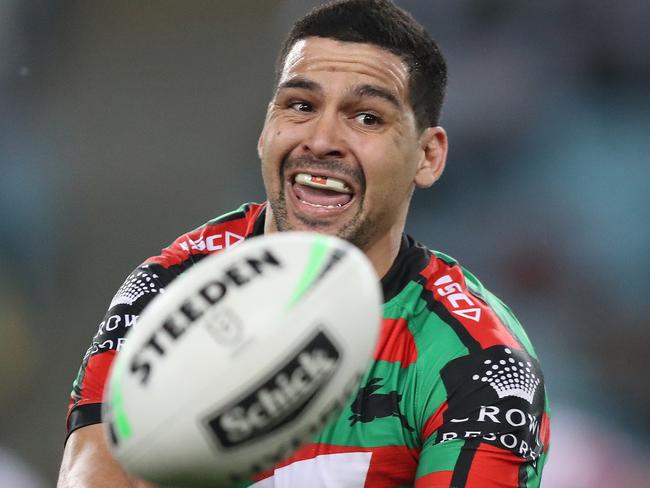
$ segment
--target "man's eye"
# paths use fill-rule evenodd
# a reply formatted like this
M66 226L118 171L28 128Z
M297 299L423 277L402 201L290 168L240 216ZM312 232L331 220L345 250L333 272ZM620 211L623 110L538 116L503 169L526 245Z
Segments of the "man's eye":
M309 103L305 102L294 102L289 105L289 109L290 108L297 111L304 112L311 112L313 109L311 105Z
M380 117L371 113L361 113L357 115L354 118L364 126L372 126L380 125L384 122Z

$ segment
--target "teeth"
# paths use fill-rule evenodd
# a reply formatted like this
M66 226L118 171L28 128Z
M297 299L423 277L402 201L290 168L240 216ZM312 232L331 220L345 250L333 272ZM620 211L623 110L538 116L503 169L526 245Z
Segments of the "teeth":
M330 205L326 205L316 204L302 200L300 201L310 206L318 208L330 208L328 209L335 208L340 208L344 206L342 204Z
M303 185L321 189L325 189L341 193L351 194L353 190L342 181L335 178L319 176L303 173L298 173L295 178L295 182Z

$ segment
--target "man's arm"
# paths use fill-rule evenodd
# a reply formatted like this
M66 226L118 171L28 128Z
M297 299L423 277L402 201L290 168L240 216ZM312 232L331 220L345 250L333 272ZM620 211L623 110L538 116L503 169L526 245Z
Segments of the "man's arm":
M58 488L103 487L114 487L137 488L151 486L136 481L128 476L113 457L105 438L101 422L101 403L103 399L103 393L111 365L118 351L125 342L127 333L136 323L139 315L149 301L159 293L170 279L160 267L152 268L140 265L129 275L114 297L85 355L73 385L66 424L69 435L64 451L58 482Z
M117 353L125 343L127 332L136 325L137 319L148 303L164 289L178 275L205 255L225 249L255 231L258 220L263 226L264 204L245 204L235 211L212 220L207 224L181 236L159 254L148 259L134 270L126 279L113 298L103 319L84 357L72 389L67 421L67 429L70 434L65 447L58 482L58 488L70 488L85 487L100 488L105 487L148 488L153 486L127 476L111 454L102 430L99 406L103 400L103 392L112 361ZM232 236L239 238L231 243Z
M75 430L70 436L65 447L57 485L57 488L154 488L154 485L136 479L127 474L113 457L109 449L101 424L93 424Z
M497 345L452 359L441 369L439 385L444 385L445 399L428 419L422 429L423 444L419 459L415 488L423 488L433 486L494 488L539 487L543 468L549 449L549 416L542 372L538 361L524 350Z

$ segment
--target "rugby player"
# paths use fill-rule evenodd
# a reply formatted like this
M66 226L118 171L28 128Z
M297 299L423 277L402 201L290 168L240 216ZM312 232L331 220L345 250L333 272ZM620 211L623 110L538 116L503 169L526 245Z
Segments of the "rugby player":
M432 186L443 172L447 154L447 134L438 124L446 82L446 65L437 45L419 23L388 0L348 0L319 7L295 23L279 54L275 88L258 145L267 202L245 205L182 236L134 270L116 294L84 358L74 384L67 422L68 433L58 487L149 486L126 475L111 457L101 428L100 406L107 369L144 306L174 278L203 257L257 234L291 230L310 230L342 237L365 251L381 281L385 301L382 331L371 363L360 386L342 412L312 442L245 485L287 487L339 486L344 487L538 487L549 446L548 408L541 370L531 343L510 310L452 258L424 246L403 233L413 190Z

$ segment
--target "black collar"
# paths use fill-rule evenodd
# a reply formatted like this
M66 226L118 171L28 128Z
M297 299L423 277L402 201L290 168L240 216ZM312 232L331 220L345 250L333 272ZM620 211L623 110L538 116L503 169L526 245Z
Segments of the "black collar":
M396 257L388 271L381 280L381 284L385 302L389 301L397 295L411 279L416 279L420 271L425 268L428 263L429 256L424 247L416 242L413 238L405 234L402 234L400 248ZM248 238L263 235L265 223L266 209L265 207L257 217L251 233Z

